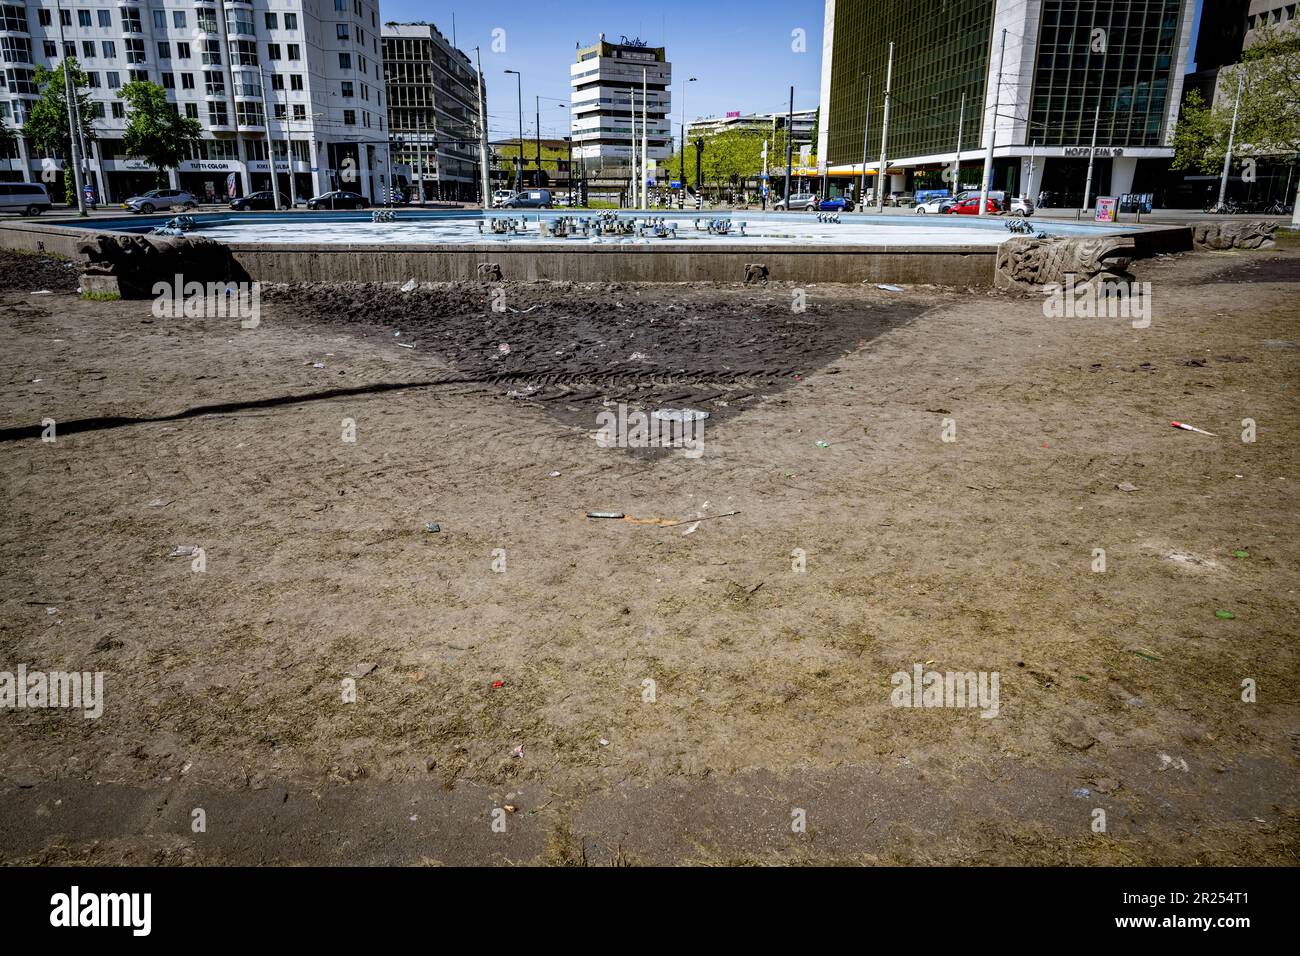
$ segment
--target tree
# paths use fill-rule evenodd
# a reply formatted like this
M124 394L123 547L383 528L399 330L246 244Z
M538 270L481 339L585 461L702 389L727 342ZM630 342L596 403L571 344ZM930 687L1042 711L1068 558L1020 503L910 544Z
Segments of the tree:
M146 161L156 168L156 184L160 187L167 185L167 170L175 168L187 157L191 149L200 143L202 128L198 121L181 115L177 104L169 101L163 88L151 82L136 80L123 85L118 94L127 104L128 123L123 138L123 147L128 156Z
M88 79L74 58L67 58L52 70L38 65L35 71L35 81L40 98L33 103L23 128L37 150L49 156L62 158L65 162L65 199L70 206L76 203L72 145L69 132L66 68L72 81L80 122L82 140L88 144L96 138L94 129ZM43 169L42 178L48 178Z
M1220 70L1218 87L1225 95L1208 106L1196 91L1188 95L1175 134L1175 168L1220 172L1226 153L1239 75L1243 76L1233 153L1235 157L1292 156L1300 152L1300 31L1263 29L1258 42L1244 52L1242 63ZM1300 227L1300 204L1298 200L1292 222Z
M762 150L764 140L768 142L768 169L785 166L785 130L778 130L774 137L771 133L750 129L733 129L706 136L702 155L701 174L704 183L729 184L733 176L740 181L758 179L763 173ZM696 151L693 138L685 148L685 182L697 187L695 181ZM682 165L682 155L680 150L665 162L675 178Z

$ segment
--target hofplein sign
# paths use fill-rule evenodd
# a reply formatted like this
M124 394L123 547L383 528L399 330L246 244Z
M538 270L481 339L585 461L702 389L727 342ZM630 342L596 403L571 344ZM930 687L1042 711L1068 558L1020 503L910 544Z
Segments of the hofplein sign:
M1090 153L1096 157L1121 157L1123 154L1123 149L1119 147L1098 147L1090 150L1090 147L1082 146L1064 147L1063 154L1066 157L1088 157Z

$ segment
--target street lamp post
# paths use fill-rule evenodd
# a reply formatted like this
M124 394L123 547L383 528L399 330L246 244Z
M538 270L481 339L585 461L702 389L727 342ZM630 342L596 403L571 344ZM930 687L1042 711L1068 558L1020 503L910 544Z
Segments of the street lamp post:
M686 92L695 81L695 77L690 77L685 86L681 86L681 163L677 164L677 178L681 179L681 189L677 191L677 208L686 209ZM695 189L700 189L698 180L695 184Z
M517 86L519 125L519 160L516 172L516 192L522 192L522 173L524 162L524 143L522 113L522 100L521 75L519 71L507 69L504 73L517 75Z

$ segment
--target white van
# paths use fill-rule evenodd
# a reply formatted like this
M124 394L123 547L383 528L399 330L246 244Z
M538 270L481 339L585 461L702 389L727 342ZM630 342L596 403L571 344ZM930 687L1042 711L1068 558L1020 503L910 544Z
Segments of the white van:
M51 208L50 200L43 185L24 182L0 182L0 212L11 212L20 215L35 216Z

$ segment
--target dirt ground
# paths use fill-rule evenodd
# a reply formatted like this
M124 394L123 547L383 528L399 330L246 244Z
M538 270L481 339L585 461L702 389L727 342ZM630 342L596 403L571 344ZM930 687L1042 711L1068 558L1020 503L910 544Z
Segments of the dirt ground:
M0 253L0 382L0 671L103 671L104 715L92 721L69 709L0 709L0 860L10 863L695 864L839 863L1296 864L1300 725L1296 691L1300 244L1275 250L1171 256L1137 264L1154 302L1150 328L1111 318L1045 318L1041 298L937 287L550 286L264 289L261 320L154 318L148 302L90 302L76 296L76 270L51 260ZM597 415L615 403L707 409L702 456L596 446ZM999 710L893 707L891 675L914 669L999 674ZM592 510L685 522L673 525L585 517ZM178 544L203 547L206 570L171 554Z

